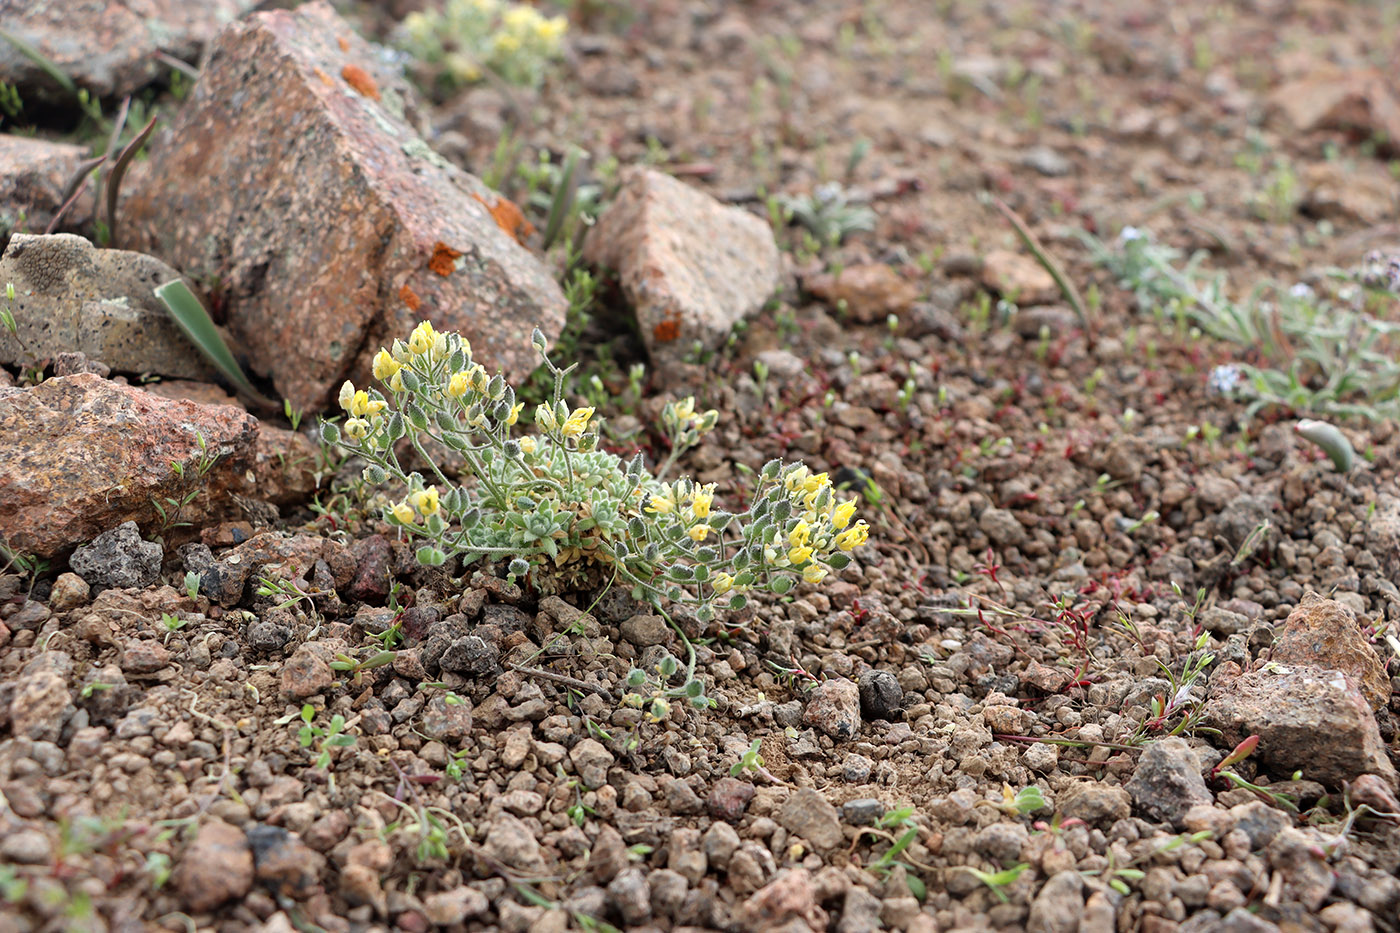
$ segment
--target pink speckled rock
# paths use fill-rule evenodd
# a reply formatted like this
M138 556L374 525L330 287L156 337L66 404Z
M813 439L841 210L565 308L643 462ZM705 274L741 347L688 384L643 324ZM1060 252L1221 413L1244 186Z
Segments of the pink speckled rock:
M0 25L36 48L77 84L101 97L129 95L150 83L167 69L154 56L157 50L193 62L204 44L225 24L255 6L255 0L39 0L0 0ZM8 42L0 42L0 79L18 86L23 99L70 101L69 95L30 59Z
M113 383L91 374L51 378L32 388L0 387L0 537L17 550L46 557L71 548L131 519L150 531L161 523L153 501L182 497L199 482L200 494L181 512L180 521L196 522L239 512L230 492L251 493L248 473L254 464L259 422L243 410L230 406L201 406L190 402L166 400L133 387ZM194 478L202 455L198 436L218 461L200 482ZM183 477L171 467L172 461L182 466Z
M0 249L12 233L19 232L40 233L46 228L61 205L65 187L88 154L82 147L0 133ZM85 190L65 215L62 225L65 229L80 227L92 219L94 200L90 190Z
M726 206L669 175L641 166L623 172L621 190L585 240L584 257L588 262L617 271L626 297L635 310L644 343L654 362L679 362L697 340L712 350L727 337L735 323L760 310L777 287L781 268L777 246L768 223L744 210Z
M498 198L483 183L443 160L414 132L413 93L327 4L316 1L295 10L259 13L219 34L200 81L170 132L154 147L151 169L125 209L141 245L198 281L215 282L228 310L227 326L249 355L253 370L268 376L293 406L312 413L328 405L343 379L369 380L370 360L380 345L407 334L420 318L468 337L480 361L519 379L537 365L528 337L536 325L550 335L561 329L567 302L545 266L497 225L488 209Z

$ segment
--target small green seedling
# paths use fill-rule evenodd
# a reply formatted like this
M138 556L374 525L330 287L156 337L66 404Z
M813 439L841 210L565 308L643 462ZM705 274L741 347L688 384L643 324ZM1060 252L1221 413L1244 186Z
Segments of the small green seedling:
M1010 816L1026 816L1049 807L1039 787L1034 784L1014 793L1009 784L1002 783L1002 802L979 801L977 805L993 807Z
M192 601L197 599L202 580L202 576L192 571L187 571L184 577L184 583L186 594Z
M1022 873L1030 867L1028 863L1021 863L1015 866L996 873L990 873L968 866L957 866L954 870L961 870L970 873L990 889L997 898L1004 904L1010 901L1003 889L1015 883Z
M761 739L754 739L744 754L729 768L729 776L735 777L747 770L751 770L757 772L764 767L765 763L760 751Z
M301 747L308 748L315 744L317 755L312 766L317 769L326 769L330 766L332 748L354 746L356 737L344 733L346 722L342 715L336 713L326 727L312 725L316 715L315 707L306 703L301 710L300 717L303 723L298 733L298 741Z
M392 664L396 657L396 653L391 651L381 651L364 660L359 660L343 653L338 653L329 666L334 670L341 673L347 674L354 683L358 684L364 672Z
M183 628L188 624L188 620L172 613L162 612L161 617L161 622L165 630L165 636L164 641L168 643L170 636Z

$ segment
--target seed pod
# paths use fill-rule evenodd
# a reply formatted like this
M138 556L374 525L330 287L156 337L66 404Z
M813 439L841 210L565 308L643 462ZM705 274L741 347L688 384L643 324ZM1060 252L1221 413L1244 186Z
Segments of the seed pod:
M1336 427L1323 421L1305 419L1298 422L1295 428L1296 433L1318 446L1328 455L1338 472L1346 473L1350 471L1354 463L1354 451L1349 441Z

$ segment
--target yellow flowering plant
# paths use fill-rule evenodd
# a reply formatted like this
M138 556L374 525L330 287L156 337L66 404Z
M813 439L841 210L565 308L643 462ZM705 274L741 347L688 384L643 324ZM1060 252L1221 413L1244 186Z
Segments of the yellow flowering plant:
M554 381L552 397L534 411L535 434L514 438L523 405L500 373L489 378L460 334L440 334L423 321L408 338L376 353L372 367L380 388L342 387L338 401L350 417L343 427L323 421L323 438L366 461L363 477L371 486L398 483L407 493L382 511L384 521L421 540L416 556L425 566L443 565L451 554L467 565L481 559L503 562L512 578L525 577L544 567L598 566L629 588L633 598L665 613L666 604L690 605L701 623L713 621L718 611L742 609L750 590L784 594L800 581L815 583L850 563L849 551L866 541L867 525L854 519L855 500L839 501L825 473L812 475L805 465L769 461L757 475L757 487L743 512L718 508L715 484L698 484L686 476L664 483L649 471L641 452L627 460L598 448L599 426L594 407L571 409L564 398L564 382L574 367L560 369L547 357L545 335L535 329L531 342ZM667 404L661 422L674 447L666 464L716 424L717 412L695 413L693 398ZM450 478L427 453L430 440L460 453L464 464L462 483ZM432 469L427 477L404 468L395 449L404 439ZM690 656L685 685L674 694L695 701L694 652L686 638Z
M450 90L482 80L487 68L509 84L533 87L540 85L551 62L560 58L568 21L562 16L546 17L533 6L501 0L448 0L442 6L408 14L397 33L398 44L414 58L438 69L440 80Z

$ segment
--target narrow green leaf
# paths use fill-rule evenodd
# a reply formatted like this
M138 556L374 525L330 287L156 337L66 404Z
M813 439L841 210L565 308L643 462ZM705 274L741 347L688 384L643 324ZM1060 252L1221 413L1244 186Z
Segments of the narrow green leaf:
M256 390L242 371L203 305L183 281L178 279L155 288L155 295L162 301L171 317L201 353L243 394L258 405L273 411L281 410L279 405Z
M545 250L549 249L559 235L576 199L578 176L579 150L575 147L571 147L562 166L542 238L542 245Z
M77 94L77 88L72 79L38 49L24 39L0 28L0 38L9 43L22 55L31 61L68 93L76 98Z

